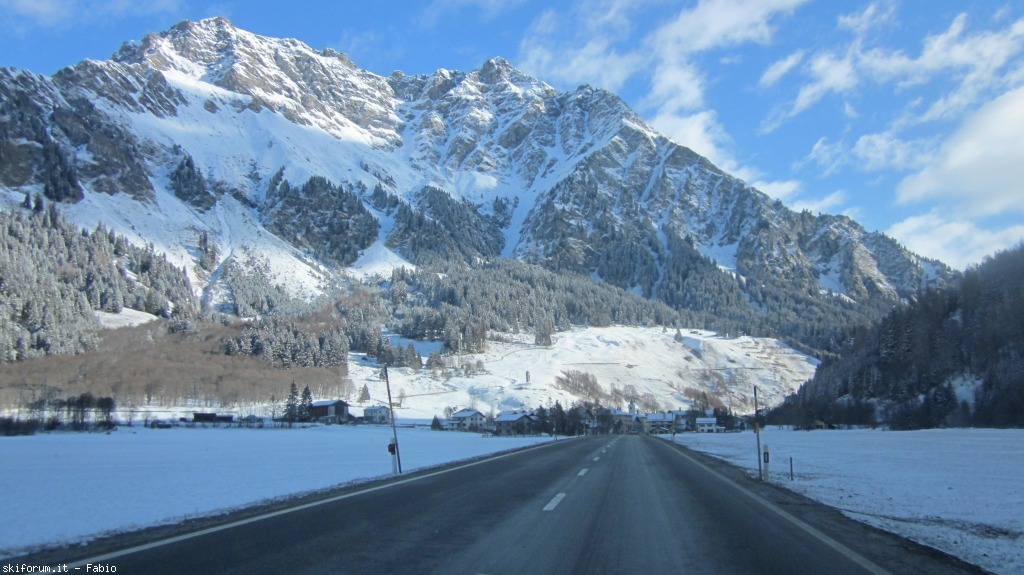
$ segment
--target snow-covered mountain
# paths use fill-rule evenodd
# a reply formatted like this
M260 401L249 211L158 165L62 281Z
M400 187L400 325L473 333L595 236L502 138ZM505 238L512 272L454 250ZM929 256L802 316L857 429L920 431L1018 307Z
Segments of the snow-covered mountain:
M315 50L297 40L267 38L238 29L222 17L179 25L122 47L109 61L87 60L48 77L12 69L0 69L0 185L9 208L33 192L63 203L62 212L85 227L100 223L141 243L151 243L189 273L191 282L211 304L231 296L220 281L224 264L268 263L271 276L297 294L314 294L341 276L385 273L393 266L509 257L585 274L679 308L699 308L735 317L737 308L763 313L773 327L799 320L804 308L836 305L877 311L955 275L945 265L916 256L882 234L869 232L847 217L796 213L651 128L614 94L587 86L562 93L497 58L470 72L439 70L431 75L381 77L359 68L341 53ZM201 267L199 243L204 233L217 248L218 262Z

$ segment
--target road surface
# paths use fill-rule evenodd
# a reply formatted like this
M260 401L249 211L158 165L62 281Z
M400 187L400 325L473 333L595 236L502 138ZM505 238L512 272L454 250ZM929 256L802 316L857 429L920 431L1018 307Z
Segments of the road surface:
M513 574L536 573L698 573L747 574L978 573L982 572L934 551L846 519L836 512L773 486L754 481L733 468L660 439L636 436L604 436L560 441L503 456L353 488L300 503L247 511L233 517L204 520L199 524L110 539L94 546L16 560L22 562L68 563L71 572L85 573L88 566L115 566L117 574L246 573L378 573Z

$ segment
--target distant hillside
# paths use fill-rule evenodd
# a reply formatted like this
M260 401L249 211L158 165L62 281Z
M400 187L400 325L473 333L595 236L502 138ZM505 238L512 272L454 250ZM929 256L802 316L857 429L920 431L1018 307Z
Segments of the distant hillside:
M856 333L838 360L823 362L812 381L800 388L799 398L791 401L790 408L801 407L817 418L832 422L869 423L876 417L900 429L960 425L1011 427L1024 426L1024 246L998 254L966 272L962 280L944 289L928 291L911 304L898 308L873 327Z

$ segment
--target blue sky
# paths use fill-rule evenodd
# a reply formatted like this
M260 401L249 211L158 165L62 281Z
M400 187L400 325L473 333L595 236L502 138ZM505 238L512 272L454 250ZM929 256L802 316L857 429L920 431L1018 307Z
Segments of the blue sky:
M523 70L561 90L587 83L616 92L656 128L794 209L849 215L870 230L885 231L913 250L961 269L1024 240L1024 5L1011 1L871 0L447 0L308 3L254 0L203 3L186 0L0 0L0 64L47 74L85 58L106 59L125 41L166 29L178 21L223 15L239 27L265 36L297 38L317 49L332 48L347 53L356 64L375 73L430 73L439 68L469 71L495 55L504 57Z

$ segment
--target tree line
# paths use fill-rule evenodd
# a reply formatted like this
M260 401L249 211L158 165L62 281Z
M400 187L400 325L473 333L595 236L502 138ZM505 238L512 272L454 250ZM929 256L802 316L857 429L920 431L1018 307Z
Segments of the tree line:
M114 415L118 405L112 396L94 396L90 391L64 398L56 397L56 388L44 389L43 397L30 401L25 405L19 407L18 416L0 418L0 435L8 436L15 435L30 435L41 429L49 431L65 428L76 431L84 431L92 429L112 429L117 424Z
M913 302L895 309L878 323L853 332L839 358L823 362L812 379L782 406L790 416L853 424L887 423L896 429L914 429L957 425L1024 427L1024 245L994 255L966 271L960 281L948 288L927 291Z

